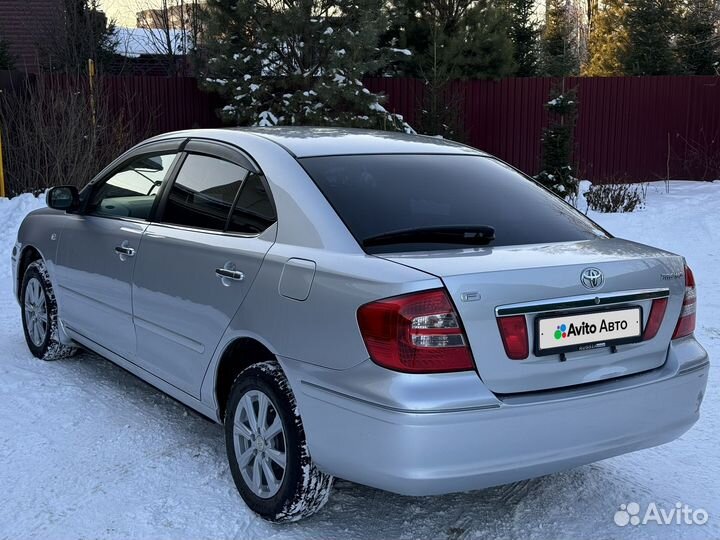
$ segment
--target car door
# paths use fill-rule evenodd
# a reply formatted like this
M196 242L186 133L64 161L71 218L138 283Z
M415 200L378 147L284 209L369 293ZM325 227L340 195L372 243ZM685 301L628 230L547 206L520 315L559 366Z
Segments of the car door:
M248 157L231 147L213 143L190 141L175 179L170 183L160 206L159 218L145 230L142 241L143 255L137 263L133 285L133 310L138 342L138 360L143 368L192 396L199 397L202 380L217 345L252 284L266 254L275 240L275 212L267 184L260 171Z
M179 141L146 147L114 168L106 175L83 190L83 208L79 213L69 215L59 240L56 274L61 319L68 329L129 360L133 360L136 350L136 339L132 314L131 282L136 262L140 256L141 239L158 200L158 195L179 152Z

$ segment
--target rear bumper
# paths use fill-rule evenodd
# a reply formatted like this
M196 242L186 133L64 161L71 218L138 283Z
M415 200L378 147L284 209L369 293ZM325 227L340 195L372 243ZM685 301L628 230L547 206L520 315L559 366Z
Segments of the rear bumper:
M647 373L569 390L514 396L454 410L411 410L375 403L316 383L292 361L282 361L295 391L308 438L311 455L320 468L331 474L359 483L406 495L429 495L478 489L543 475L674 440L691 427L697 420L707 381L709 362L706 351L692 338L672 343L665 367Z

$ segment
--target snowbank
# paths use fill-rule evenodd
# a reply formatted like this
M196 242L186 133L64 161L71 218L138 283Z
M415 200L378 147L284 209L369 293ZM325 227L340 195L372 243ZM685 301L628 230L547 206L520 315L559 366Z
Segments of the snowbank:
M23 341L18 308L9 291L9 255L20 220L27 211L43 206L42 201L26 195L10 201L0 200L0 498L0 538L73 538L276 539L315 540L319 539L522 538L537 539L576 538L720 538L720 425L719 368L712 369L701 420L691 431L673 443L542 478L476 492L438 497L408 498L338 481L329 504L320 514L304 522L287 526L272 526L251 515L237 495L226 464L222 428L207 421L108 362L88 354L63 362L45 363L32 359ZM650 186L645 210L628 215L590 214L613 234L685 254L698 282L698 335L716 365L720 352L720 183L673 182L667 195L661 182ZM612 519L621 505L632 502L645 506L652 502L670 510L678 502L708 511L711 520L703 526L617 526Z
M17 231L23 218L31 211L45 206L44 196L36 197L30 194L24 194L12 199L0 198L0 279L3 279L11 273L9 262L11 255L12 249L15 243L17 235Z

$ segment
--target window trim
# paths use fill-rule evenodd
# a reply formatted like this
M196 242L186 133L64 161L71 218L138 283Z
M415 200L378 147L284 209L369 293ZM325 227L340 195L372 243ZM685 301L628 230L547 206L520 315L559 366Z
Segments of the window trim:
M194 138L188 141L184 148L184 152L205 155L233 163L251 172L259 173L260 171L256 163L252 160L245 153L234 147L218 141L211 141L206 139Z
M153 226L199 233L223 236L227 236L251 239L253 238L257 238L269 230L275 225L277 225L277 220L264 231L260 233L244 233L229 231L222 231L215 229L207 229L163 222L154 221L149 224Z
M231 232L228 230L237 204L240 198L241 194L245 188L247 181L251 174L257 174L250 170L247 170L247 173L244 178L241 185L237 191L234 197L224 224L223 232Z

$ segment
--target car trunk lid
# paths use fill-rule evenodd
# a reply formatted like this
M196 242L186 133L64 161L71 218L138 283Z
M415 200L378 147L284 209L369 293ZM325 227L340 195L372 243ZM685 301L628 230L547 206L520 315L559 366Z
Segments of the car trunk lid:
M442 279L462 320L479 375L491 391L502 394L536 391L582 384L629 375L656 368L664 365L668 347L682 304L684 289L682 257L654 248L618 239L600 239L550 244L404 253L378 255L388 260L424 271ZM570 316L603 310L640 308L640 325L645 329L654 298L668 298L664 319L655 337L645 341L553 354L540 354L536 348L539 320L545 317ZM509 315L525 316L529 343L529 356L523 360L511 360L505 353L497 318ZM581 275L587 269L600 270L604 279L602 285L592 290L581 283Z

